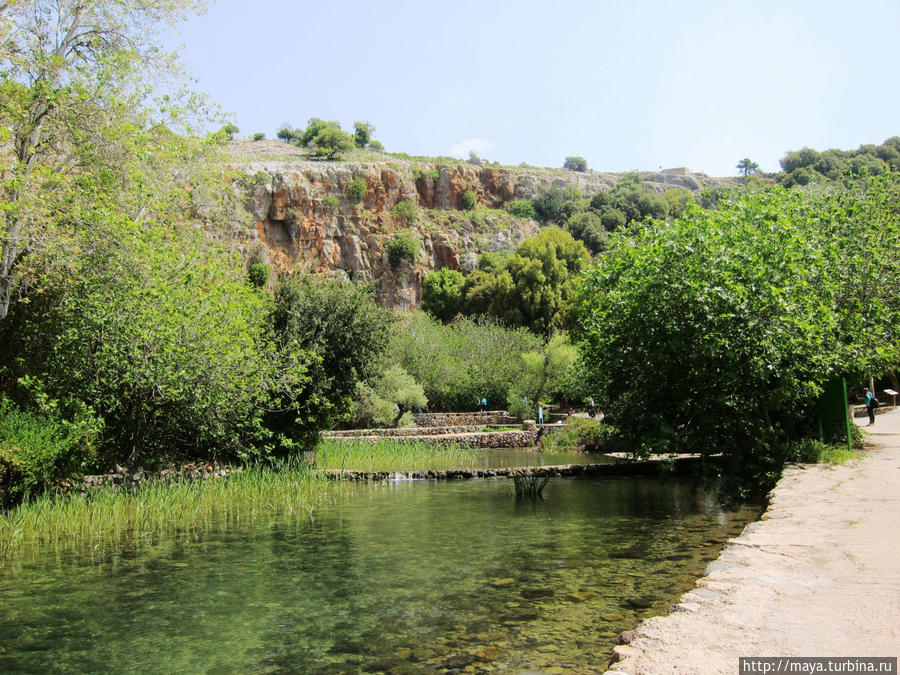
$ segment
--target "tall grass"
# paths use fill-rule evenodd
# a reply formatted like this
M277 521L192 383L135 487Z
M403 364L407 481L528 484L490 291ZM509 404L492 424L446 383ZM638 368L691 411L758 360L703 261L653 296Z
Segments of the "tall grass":
M167 537L225 529L267 518L286 517L305 518L340 489L298 463L275 467L248 468L227 478L173 483L156 481L147 483L132 492L109 489L100 489L67 497L43 496L0 514L0 561L11 556L24 547L42 545L97 549L134 545Z
M374 442L366 440L343 440L325 439L318 448L316 455L316 468L337 470L411 472L432 470L465 469L476 467L478 451L466 450L456 446L443 446L419 442L406 442L394 439L380 439Z

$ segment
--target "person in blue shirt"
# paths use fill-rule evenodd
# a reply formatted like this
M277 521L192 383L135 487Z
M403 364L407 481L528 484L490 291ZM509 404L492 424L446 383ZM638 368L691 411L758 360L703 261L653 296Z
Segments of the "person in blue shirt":
M866 408L869 419L869 425L873 425L875 421L875 409L878 405L873 393L868 388L864 388Z

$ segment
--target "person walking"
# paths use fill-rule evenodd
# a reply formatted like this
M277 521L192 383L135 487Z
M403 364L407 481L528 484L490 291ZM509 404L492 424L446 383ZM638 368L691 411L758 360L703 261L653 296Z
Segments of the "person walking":
M875 410L879 405L879 404L873 393L868 388L864 388L866 409L869 417L869 425L873 425L875 421Z

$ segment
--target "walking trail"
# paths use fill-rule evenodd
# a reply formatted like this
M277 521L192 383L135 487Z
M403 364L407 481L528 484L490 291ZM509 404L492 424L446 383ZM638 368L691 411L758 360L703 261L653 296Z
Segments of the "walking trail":
M867 428L869 435L864 458L840 466L792 465L786 468L772 495L762 520L745 528L743 534L729 542L691 592L685 594L669 615L645 620L632 634L636 636L630 643L615 648L620 660L610 666L611 673L737 673L739 656L775 657L782 656L846 656L895 657L900 655L900 408L877 416L875 425Z

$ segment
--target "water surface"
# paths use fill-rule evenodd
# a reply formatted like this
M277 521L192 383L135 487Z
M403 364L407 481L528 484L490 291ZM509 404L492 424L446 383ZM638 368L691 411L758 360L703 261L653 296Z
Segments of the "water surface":
M558 672L584 673L605 670L617 633L633 627L644 616L664 612L694 581L724 542L760 513L757 506L724 511L712 497L683 480L607 479L551 479L540 503L517 502L509 479L435 482L418 481L352 486L336 504L320 509L313 521L274 521L107 555L32 552L0 573L0 672L291 672L312 673L405 672L525 671L556 667Z

